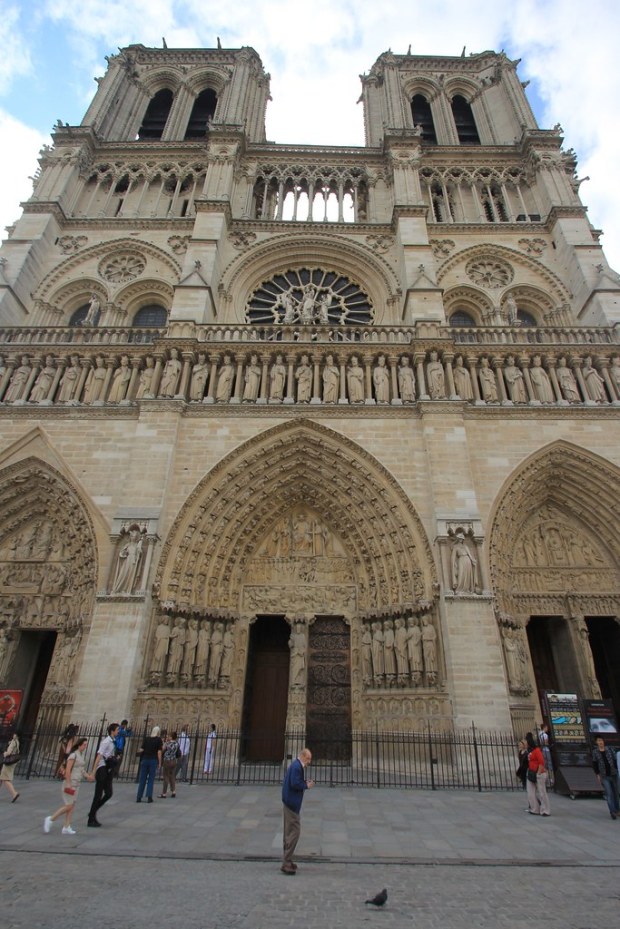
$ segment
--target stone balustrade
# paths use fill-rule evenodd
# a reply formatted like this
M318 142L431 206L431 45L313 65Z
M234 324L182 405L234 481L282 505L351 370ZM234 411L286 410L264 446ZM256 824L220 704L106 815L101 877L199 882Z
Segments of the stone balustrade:
M193 405L270 406L285 405L335 407L411 406L419 401L465 402L479 407L508 406L602 406L620 403L620 351L612 346L547 347L541 352L538 345L490 348L426 340L404 345L367 343L330 345L293 343L273 345L263 343L223 345L179 339L149 345L129 344L126 351L85 344L63 351L31 347L29 351L7 342L0 360L0 405L5 409L23 406L127 406L141 401L174 400Z

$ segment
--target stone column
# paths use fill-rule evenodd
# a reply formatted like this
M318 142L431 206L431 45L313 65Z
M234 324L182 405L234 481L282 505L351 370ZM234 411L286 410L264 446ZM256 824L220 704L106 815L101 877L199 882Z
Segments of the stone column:
M208 390L206 396L202 402L206 404L213 404L214 402L215 389L217 381L217 377L218 367L221 360L221 355L215 355L209 358L211 363L211 367Z
M392 396L391 405L402 405L403 402L399 395L398 380L398 365L399 355L395 354L391 354L387 356L391 374Z

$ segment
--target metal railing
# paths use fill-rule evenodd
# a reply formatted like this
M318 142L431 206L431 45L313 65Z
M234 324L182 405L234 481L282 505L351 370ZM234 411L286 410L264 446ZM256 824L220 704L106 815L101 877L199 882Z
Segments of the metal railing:
M321 742L315 746L308 744L314 753L310 777L323 786L426 789L515 790L521 787L515 773L518 761L515 739L512 733L480 730L473 726L465 730L437 731L430 728L407 732L388 732L377 729L350 732L345 739L321 736ZM279 785L290 760L304 747L306 737L303 731L252 734L230 729L218 729L211 758L211 772L205 772L205 756L208 728L199 723L189 728L190 750L184 779L193 784ZM42 720L33 735L22 740L22 759L15 770L18 777L55 779L64 749L61 744L63 730ZM156 721L147 719L129 734L117 774L118 780L131 782L137 779L140 761L138 749ZM109 721L105 717L99 721L79 724L79 733L89 738L86 754L88 766L92 765L100 741L105 734ZM163 729L180 732L180 725L158 721Z

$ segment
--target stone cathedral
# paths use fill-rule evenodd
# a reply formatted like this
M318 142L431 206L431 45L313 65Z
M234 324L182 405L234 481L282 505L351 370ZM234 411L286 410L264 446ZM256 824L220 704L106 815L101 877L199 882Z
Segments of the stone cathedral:
M47 707L68 721L124 716L177 722L207 720L281 743L286 729L304 730L310 744L328 730L345 743L353 730L413 731L471 726L517 731L541 717L545 689L611 699L620 714L620 277L609 267L580 198L576 160L559 127L539 129L512 59L490 51L461 58L382 54L361 81L366 145L358 148L276 144L264 136L271 81L254 49L153 49L135 44L112 56L81 125L56 124L51 147L43 148L33 192L0 252L0 688L23 691L21 725L30 730Z

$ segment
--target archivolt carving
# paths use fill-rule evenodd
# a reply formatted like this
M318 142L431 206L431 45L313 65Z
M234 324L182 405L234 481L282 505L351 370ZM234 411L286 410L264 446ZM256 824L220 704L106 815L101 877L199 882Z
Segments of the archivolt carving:
M594 455L564 442L558 442L529 459L508 482L501 495L492 520L489 546L491 579L500 609L518 613L519 609L510 609L521 598L527 598L533 610L532 600L547 601L550 595L563 598L567 595L617 597L620 586L620 543L617 528L620 517L620 473L617 468Z
M60 638L48 679L49 685L65 689L69 686L75 657L80 646L83 626L90 619L95 593L97 557L94 529L88 514L79 499L75 488L55 470L37 459L29 458L3 470L0 474L0 623L10 639L16 641L19 629L42 629L59 631Z
M180 265L163 250L143 240L122 238L95 245L90 248L86 248L62 262L44 278L33 294L33 299L47 299L57 306L58 300L58 294L55 290L63 279L74 276L78 269L81 274L88 273L86 269L88 264L92 263L91 275L96 273L96 265L106 256L121 253L125 251L135 254L137 248L149 259L157 263L159 278L168 272L174 282L178 280L181 270Z
M325 562L322 585L315 586L317 566L315 559L307 586L308 610L325 611L321 603L335 597L339 611L362 609L401 607L432 599L436 575L430 548L421 524L405 494L381 465L356 444L312 422L296 421L261 434L224 459L193 492L168 536L157 572L155 590L165 608L185 610L240 609L244 587L247 592L245 610L269 609L266 598L278 599L273 577L264 565L251 560L273 560L273 571L282 553L269 555L282 526L305 520L312 544L331 545L330 555L320 555ZM302 584L290 588L297 609L304 608ZM336 551L347 551L339 566ZM251 584L257 570L263 582ZM288 583L278 582L284 598Z
M375 307L384 306L386 300L400 294L400 284L394 272L385 259L368 248L354 244L344 237L332 236L325 238L316 235L299 237L293 240L287 235L273 237L259 243L241 256L236 256L223 272L220 287L224 294L235 294L235 306L244 307L252 290L263 280L285 268L316 266L335 267L343 274L358 282Z
M516 269L523 269L540 280L544 281L556 302L563 303L568 301L571 296L560 279L541 263L519 252L502 246L481 244L458 252L444 263L438 271L437 278L438 285L461 265L467 264L476 259L496 259L500 261L506 261Z

